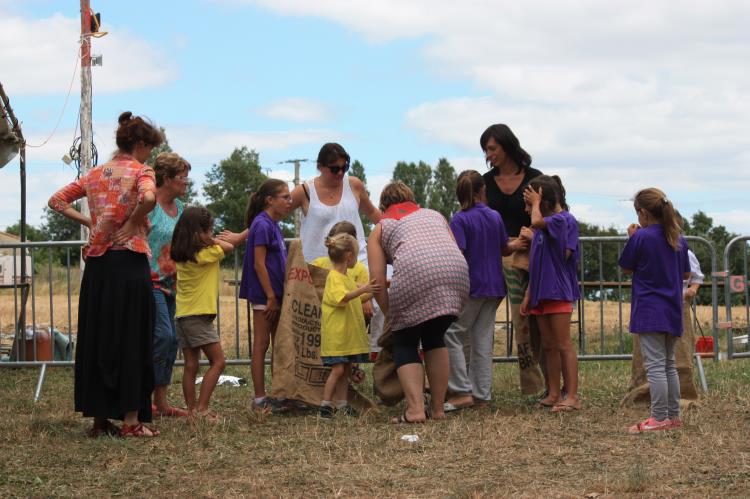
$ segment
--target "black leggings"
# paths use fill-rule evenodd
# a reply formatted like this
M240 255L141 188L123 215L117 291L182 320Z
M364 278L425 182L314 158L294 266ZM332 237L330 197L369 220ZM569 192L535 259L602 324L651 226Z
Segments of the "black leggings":
M392 332L393 344L393 356L395 364L397 368L407 364L422 362L418 351L420 341L424 352L439 348L445 348L444 335L450 325L456 320L456 316L448 315L444 315L426 321L417 325Z

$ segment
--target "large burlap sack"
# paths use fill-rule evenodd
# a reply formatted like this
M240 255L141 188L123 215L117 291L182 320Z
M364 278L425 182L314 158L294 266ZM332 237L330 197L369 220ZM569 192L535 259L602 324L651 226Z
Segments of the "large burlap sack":
M390 324L390 320L386 317L382 332L377 342L381 349L378 353L373 369L373 385L375 393L383 402L387 406L395 405L404 399L404 392L402 387L398 378L396 366L393 359L393 344Z
M321 303L328 271L305 263L300 240L296 240L291 243L286 264L284 295L272 355L272 378L271 395L276 398L295 400L318 407L322 402L323 388L331 368L324 367L320 360L321 333L320 329L322 313ZM376 406L368 399L350 387L348 398L350 404L360 409L371 409Z
M680 382L681 407L689 406L691 402L699 399L693 375L693 369L694 347L695 343L690 305L687 301L684 305L683 328L683 334L676 343L675 350L675 355L678 374ZM650 403L650 391L639 343L639 334L633 334L633 354L630 383L627 391L621 402L621 405L638 405Z
M517 349L521 393L529 395L538 394L545 388L544 381L540 368L541 356L541 341L535 320L530 317L523 317L520 313L520 305L523 299L528 283L528 273L515 267L514 256L505 256L503 260L503 268L507 289L512 323Z

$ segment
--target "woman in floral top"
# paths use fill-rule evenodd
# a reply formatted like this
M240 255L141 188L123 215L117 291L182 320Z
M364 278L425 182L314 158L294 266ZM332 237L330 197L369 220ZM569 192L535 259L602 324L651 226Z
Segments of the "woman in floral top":
M94 425L88 433L91 437L118 434L122 436L153 437L160 433L141 424L152 420L151 395L154 385L152 350L152 335L154 324L154 303L149 272L148 214L156 204L154 170L143 164L153 149L164 141L164 135L154 126L129 112L120 115L116 139L118 150L110 161L91 170L79 179L56 192L49 200L49 207L90 229L89 240L82 250L86 264L80 289L74 390L75 409L87 417L94 417ZM72 202L86 196L91 214L89 218L70 206ZM117 428L109 419L123 420L122 428Z
M170 405L167 398L167 390L172 378L172 371L178 348L174 318L176 305L175 298L176 274L176 266L170 255L171 241L175 227L183 212L183 202L177 197L184 196L187 189L190 164L176 153L166 152L158 154L154 162L154 168L157 191L156 196L156 205L148 216L151 226L148 238L151 255L149 262L156 310L153 338L153 355L155 386L152 409L154 416L181 417L188 416L188 411Z

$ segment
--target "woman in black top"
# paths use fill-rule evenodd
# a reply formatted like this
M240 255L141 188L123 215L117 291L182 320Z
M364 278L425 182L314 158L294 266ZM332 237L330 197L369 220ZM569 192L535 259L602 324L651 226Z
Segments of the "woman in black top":
M526 213L522 190L530 180L543 173L531 167L532 158L520 145L519 141L507 125L495 123L485 130L480 139L480 143L490 170L483 175L486 186L487 205L501 215L509 237L514 238L519 236L522 227L530 227L530 216ZM503 257L503 269L506 281L519 362L521 389L524 394L535 394L543 389L544 383L539 367L541 348L539 333L534 320L520 315L520 305L528 284L528 258L521 258L517 256Z

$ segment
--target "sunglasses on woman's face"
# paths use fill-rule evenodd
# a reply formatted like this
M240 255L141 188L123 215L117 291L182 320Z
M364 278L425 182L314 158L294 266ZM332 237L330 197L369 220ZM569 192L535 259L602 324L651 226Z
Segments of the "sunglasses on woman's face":
M337 175L340 172L346 173L349 170L350 166L347 162L343 167L335 166L326 166L330 171L333 175Z

